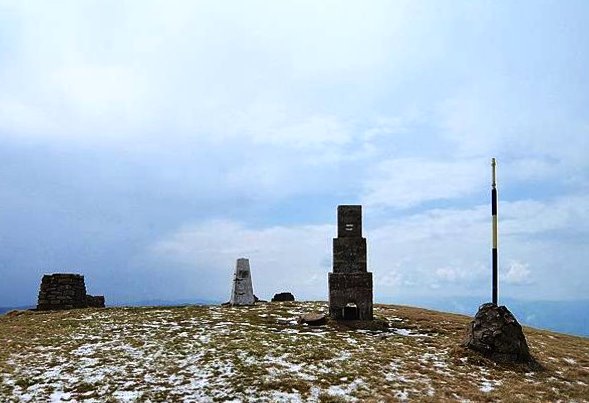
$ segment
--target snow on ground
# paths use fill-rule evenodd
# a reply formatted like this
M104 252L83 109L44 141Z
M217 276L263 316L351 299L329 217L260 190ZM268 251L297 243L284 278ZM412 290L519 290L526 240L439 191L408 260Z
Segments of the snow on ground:
M492 391L503 383L499 380L494 380L483 378L482 377L480 384L480 388L479 388L481 392L487 393Z
M192 307L184 309L132 309L100 310L73 317L64 314L59 319L67 324L76 323L76 331L65 334L59 345L32 347L25 352L12 354L9 361L14 371L2 375L2 383L11 388L13 397L20 401L36 401L46 399L52 401L68 400L74 396L88 401L106 396L122 402L164 396L202 401L231 400L234 391L254 382L242 372L251 372L251 376L271 382L281 379L286 374L302 381L314 381L318 366L305 367L303 363L290 361L291 354L282 350L280 356L273 352L284 344L260 337L254 342L243 336L266 332L269 324L276 325L281 320L291 325L304 310L291 309L278 315L271 314L255 315L261 319L269 318L268 322L238 320L230 314L241 314L245 309L249 313L261 311L259 307L247 308ZM280 337L291 343L303 342L307 339L325 338L327 332L321 329L278 328ZM296 384L294 389L285 391L251 389L251 393L273 400L303 401ZM325 362L343 360L339 355ZM319 396L321 389L317 389L315 395ZM253 344L257 349L251 350Z
M12 401L78 401L99 402L109 399L122 402L147 401L239 401L250 400L274 402L315 402L331 398L347 401L362 401L377 394L381 399L415 400L425 396L435 399L442 390L453 390L453 382L475 393L490 395L505 384L484 367L469 365L467 358L452 359L450 335L430 332L410 322L393 309L379 312L394 326L387 331L355 330L335 330L330 327L313 328L297 324L296 320L302 313L326 311L326 303L305 303L261 304L251 307L194 306L170 308L120 308L76 311L39 316L39 323L56 327L44 337L33 337L26 346L10 354L0 374L0 396L9 391ZM525 379L533 383L538 382L530 375ZM575 360L563 358L571 365Z
M431 337L431 335L416 332L412 330L408 329L401 328L397 329L396 328L392 330L397 334L402 336L419 337Z

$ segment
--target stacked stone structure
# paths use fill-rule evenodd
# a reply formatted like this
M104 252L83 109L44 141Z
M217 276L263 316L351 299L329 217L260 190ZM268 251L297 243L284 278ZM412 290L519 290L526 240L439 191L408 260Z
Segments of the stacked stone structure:
M59 273L43 276L38 297L37 310L57 310L81 308L92 307L105 307L105 302L104 296L92 296L87 294L85 285L84 276L79 274Z
M243 258L237 259L233 280L232 290L229 305L253 305L257 298L254 296L250 268L249 259Z
M86 302L88 307L92 307L101 308L105 307L105 300L104 296L98 296L86 295Z
M373 320L373 286L372 273L367 272L367 251L366 238L362 237L362 205L340 205L337 210L338 218L338 237L333 239L333 272L328 274L329 292L329 308L330 316L335 319L368 320Z

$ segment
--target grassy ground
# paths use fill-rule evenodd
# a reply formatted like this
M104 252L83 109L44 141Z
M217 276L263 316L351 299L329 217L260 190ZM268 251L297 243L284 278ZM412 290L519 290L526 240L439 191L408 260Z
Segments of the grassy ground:
M392 327L388 332L349 329L332 323L319 329L295 324L297 315L308 312L326 312L326 304L319 302L298 303L270 303L247 307L194 306L170 308L120 308L75 310L62 312L10 314L0 317L0 401L198 401L318 401L322 402L415 400L424 401L456 400L485 401L589 401L589 339L525 328L530 350L545 369L533 371L525 367L497 365L459 347L469 317L400 306L376 305L375 314L391 323Z

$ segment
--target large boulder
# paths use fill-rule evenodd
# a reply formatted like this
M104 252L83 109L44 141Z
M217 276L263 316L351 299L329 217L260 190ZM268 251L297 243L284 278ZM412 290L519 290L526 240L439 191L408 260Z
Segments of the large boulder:
M521 326L511 312L504 306L498 306L492 303L486 303L481 306L475 316L474 320L469 323L467 330L466 338L463 343L464 346L480 353L484 356L499 362L529 362L532 358Z
M295 298L293 294L289 292L283 292L275 294L271 301L274 302L293 301L295 301Z

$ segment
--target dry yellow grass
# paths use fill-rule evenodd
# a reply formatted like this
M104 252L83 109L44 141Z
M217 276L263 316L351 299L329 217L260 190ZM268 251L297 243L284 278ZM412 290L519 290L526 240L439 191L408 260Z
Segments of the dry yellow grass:
M524 366L500 366L460 347L469 317L403 306L377 305L374 314L393 325L389 332L351 329L333 324L315 329L295 324L298 314L313 311L326 311L326 304L321 302L271 303L239 308L221 307L129 308L89 309L64 312L12 314L0 318L0 401L37 401L67 399L91 401L223 401L235 399L245 401L319 401L323 402L416 400L423 401L467 400L476 401L587 401L589 397L589 339L528 328L524 329L531 351L544 369L534 371Z

